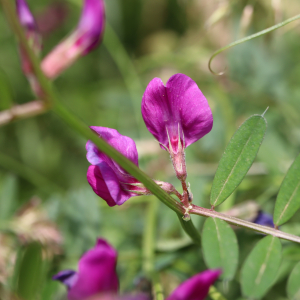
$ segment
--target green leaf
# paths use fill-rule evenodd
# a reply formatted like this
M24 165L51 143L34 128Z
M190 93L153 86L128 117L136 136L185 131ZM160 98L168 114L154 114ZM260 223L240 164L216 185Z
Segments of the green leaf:
M262 298L267 291L272 285L276 278L277 274L281 261L282 254L281 253L281 244L278 238L272 236L268 236L259 241L250 254L247 258L242 268L241 273L241 284L243 295L251 298L258 299Z
M0 219L6 219L12 215L15 207L16 205L16 196L18 188L18 184L16 176L12 175L9 175L4 178L3 183L0 189Z
M36 298L38 291L40 291L42 281L41 281L43 273L44 265L42 258L42 246L37 243L33 243L26 247L21 257L22 257L17 271L18 273L18 277L16 289L16 292L19 297L24 300L31 300Z
M202 241L203 253L204 259L208 267L212 269L218 268L222 268L222 273L221 278L225 279L230 280L234 277L238 264L238 259L239 253L237 239L235 234L231 227L224 221L216 218L208 218L205 222L203 229L202 236Z
M229 197L242 181L250 168L256 156L260 146L263 140L267 125L265 118L260 115L253 115L242 124L231 139L219 163L212 186L210 201L211 205L216 206L220 204Z
M295 213L299 209L300 205L300 153L291 166L286 175L283 181L278 194L275 205L274 214L274 222L277 226L281 225L289 220Z
M289 277L287 284L287 290L288 298L291 300L299 300L300 298L300 284L299 286L300 278L300 261L294 268L292 271L292 272Z

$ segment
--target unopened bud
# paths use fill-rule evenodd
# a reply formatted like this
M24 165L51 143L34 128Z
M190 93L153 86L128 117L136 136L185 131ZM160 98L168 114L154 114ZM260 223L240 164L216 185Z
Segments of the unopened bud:
M105 24L105 9L103 0L85 0L81 18L75 31L68 37L53 49L45 58L42 62L41 67L46 76L53 79L74 63L80 56L88 54L91 51L101 42L103 36Z

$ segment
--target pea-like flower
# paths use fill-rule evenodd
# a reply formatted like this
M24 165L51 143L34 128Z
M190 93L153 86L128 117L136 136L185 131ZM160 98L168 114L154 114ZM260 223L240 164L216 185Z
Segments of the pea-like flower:
M97 294L103 293L106 294L116 294L119 287L118 277L116 271L117 253L115 249L103 239L98 239L95 247L84 254L79 261L79 268L78 272L71 270L64 270L53 276L53 279L60 281L66 285L68 289L68 300L82 300Z
M67 286L68 290L68 300L145 300L150 298L146 294L128 295L118 296L118 280L116 272L116 265L117 253L115 249L102 239L98 239L96 246L84 254L79 261L79 271L65 270L60 272L52 278L55 280L59 280ZM177 287L166 300L204 300L208 293L210 286L217 280L222 271L217 269L215 270L207 270L190 278Z
M78 25L74 32L67 38L58 45L46 56L42 62L41 67L44 73L50 78L55 78L63 71L77 60L80 56L88 54L91 51L101 42L104 33L105 21L105 9L104 0L85 0L80 20Z
M123 169L114 161L109 157L98 149L90 140L86 143L87 159L92 165L88 168L87 175L87 179L96 194L105 200L109 206L120 205L133 196L152 194L141 183ZM122 154L136 165L138 166L138 154L135 143L131 138L121 135L117 130L103 127L92 126L91 129L102 138ZM158 181L154 181L158 184L167 192L171 193L176 189L169 183Z
M177 177L181 180L185 180L186 176L186 169L184 155L184 149L204 136L212 129L213 121L212 113L207 101L195 82L190 78L183 74L175 74L170 78L165 86L160 78L154 78L148 85L142 99L142 115L148 129L158 141L163 149L167 150L170 154Z

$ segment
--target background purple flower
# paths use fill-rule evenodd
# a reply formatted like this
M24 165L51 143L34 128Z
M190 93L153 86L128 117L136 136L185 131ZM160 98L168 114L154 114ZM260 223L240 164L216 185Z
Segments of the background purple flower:
M60 281L66 285L68 289L68 300L82 300L97 294L117 293L119 285L116 271L117 251L103 239L98 239L95 247L84 254L79 261L79 267L78 272L70 270L64 270L53 276L53 279Z
M142 99L142 112L143 118L148 129L161 144L169 148L168 134L175 154L177 151L179 138L184 148L193 143L208 133L212 129L213 119L211 111L207 101L195 82L190 78L183 74L175 74L170 78L165 87L160 78L154 78L148 85Z
M204 300L208 293L210 286L217 280L221 273L221 270L207 270L194 276L185 281L174 290L174 292L165 300Z

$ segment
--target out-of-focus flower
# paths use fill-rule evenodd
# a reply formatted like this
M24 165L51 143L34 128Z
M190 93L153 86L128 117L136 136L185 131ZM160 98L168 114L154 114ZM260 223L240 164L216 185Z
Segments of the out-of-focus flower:
M149 299L147 295L143 293L134 295L118 295L118 278L116 272L116 267L117 253L115 249L102 239L98 239L96 247L86 252L81 258L79 262L79 271L67 270L62 271L55 275L52 279L60 281L68 287L68 300L144 300ZM190 278L177 287L166 300L204 300L208 293L210 287L218 278L222 271L217 269L215 270L207 270Z
M117 251L103 239L98 239L95 247L84 254L79 261L79 268L78 272L70 270L64 270L53 276L53 279L60 281L66 285L68 289L68 300L83 300L94 295L101 294L117 294L119 285L116 271Z
M149 83L143 96L142 105L142 115L148 129L160 143L161 147L169 152L170 154L177 177L181 180L185 180L186 176L186 170L184 154L184 148L195 142L204 136L212 129L213 121L212 113L207 101L195 82L190 78L183 74L176 74L171 77L165 86L160 78L155 78Z
M101 42L103 36L105 24L105 11L104 0L85 0L80 20L78 25L74 32L51 51L43 60L41 66L42 70L48 78L54 78L76 61L80 56L88 54L91 51Z
M41 42L41 38L37 28L35 20L25 0L16 0L16 5L17 13L20 23L25 30L27 39L29 40L30 45L36 54L39 54L41 50L42 46Z
M87 175L87 179L96 194L105 200L109 206L120 205L133 196L142 195L148 195L152 193L144 187L141 183L124 170L115 162L105 154L99 151L99 149L89 140L86 145L87 153L87 159L92 165L88 168ZM113 147L138 166L138 155L135 143L131 138L121 135L117 130L103 127L92 126L91 129ZM154 181L158 184L166 191L171 194L174 190L174 186L166 182Z
M253 222L257 224L274 228L274 224L272 215L269 214L261 211L259 211L256 217Z
M36 55L40 54L42 47L42 40L37 28L35 20L25 0L16 0L16 7L17 13L20 23L25 30L26 37L28 41L30 46ZM41 93L40 88L35 76L32 65L22 45L20 45L20 53L22 68L23 72L29 81L33 91L38 95Z
M15 233L23 244L37 241L38 242L45 246L45 255L52 256L61 252L62 237L55 224L51 221L49 219L40 204L40 200L37 198L32 198L28 203L19 210L17 214L13 219L11 223L11 230L15 232Z

